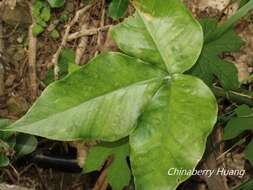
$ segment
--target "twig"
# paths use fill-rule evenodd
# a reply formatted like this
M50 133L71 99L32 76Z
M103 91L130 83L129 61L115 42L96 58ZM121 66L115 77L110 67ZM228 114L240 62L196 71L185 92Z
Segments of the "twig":
M3 35L3 23L0 19L0 53L3 52L4 48L4 42L2 38L1 38Z
M0 104L1 104L2 100L4 100L5 88L4 78L4 74L5 70L4 72L3 60L2 60L4 48L4 43L3 39L0 38ZM3 34L3 29L2 22L0 19L0 36L4 35ZM0 105L0 107L0 108L4 106L3 105Z
M20 174L18 172L14 166L10 163L9 166L13 171L17 180L19 181Z
M11 180L12 184L16 184L17 182L17 181L8 169L4 169L4 173L7 174L8 178Z
M34 165L34 167L37 173L43 187L43 189L49 189L47 185L43 179L41 175L41 173L38 167L36 166L38 165Z
M84 14L89 8L90 10L91 5L89 5L77 11L72 21L67 25L64 35L62 39L62 41L58 49L54 55L53 55L51 63L47 66L49 67L54 66L54 76L55 80L58 80L59 78L59 71L58 60L62 49L66 46L68 39L69 34L72 26L77 22L78 22L80 16Z
M31 163L28 165L19 172L20 177L21 176L26 172L33 166L35 165L32 163Z
M30 81L31 96L31 100L34 101L36 99L37 95L37 84L36 67L36 61L37 43L37 38L33 36L32 29L34 25L33 23L29 28L29 40L28 57L28 61Z
M30 96L32 101L33 101L36 99L37 95L37 80L36 67L36 63L37 45L37 38L33 36L33 31L32 33L33 27L36 22L35 18L33 16L32 9L32 4L28 1L26 1L29 7L30 14L32 18L32 23L29 28L28 35L29 42L28 47L28 67L30 83L30 88L31 92Z
M107 172L108 168L111 164L113 160L113 158L114 157L110 156L109 157L107 160L106 164L99 177L93 189L91 190L106 190L108 185L107 176Z
M68 40L69 41L74 40L83 36L91 36L96 34L100 31L102 31L106 30L112 26L113 25L107 25L102 27L96 28L95 28L83 31L76 32L69 35Z
M105 10L104 6L105 2L106 1L102 0L101 5L101 9L102 9L101 13L100 26L98 27L104 27L105 19ZM101 40L102 32L100 31L98 31L97 42L97 49L95 53L95 56L99 53L101 44Z
M82 58L85 51L87 47L87 43L88 39L87 36L83 36L80 40L78 45L76 49L76 55L75 62L78 66L80 63ZM87 30L88 26L87 20L85 16L82 20L83 21L79 24L83 25L81 27L81 31L83 31Z
M107 25L102 27L86 30L85 30L73 33L69 35L67 40L69 41L79 38L83 36L89 36L97 34L100 31L104 31L111 27L113 25Z
M226 91L223 89L219 87L214 86L212 89L214 93L217 97L222 97L235 102L243 104L246 104L250 106L253 106L253 97L248 95L243 94L233 91Z

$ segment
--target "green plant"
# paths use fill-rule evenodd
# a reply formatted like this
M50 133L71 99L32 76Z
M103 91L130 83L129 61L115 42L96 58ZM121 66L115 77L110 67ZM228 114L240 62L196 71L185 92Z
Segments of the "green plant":
M238 80L237 69L234 64L224 60L219 57L224 53L239 51L241 46L243 45L243 41L241 39L234 31L233 27L239 19L247 15L247 14L253 7L253 0L249 1L244 1L243 6L231 17L222 24L218 24L216 19L207 18L201 21L202 26L204 31L204 44L202 52L197 62L194 67L188 72L202 79L205 83L211 87L214 81L215 77L218 79L221 85L225 90L237 89L241 86Z
M250 132L246 134L251 134L252 136L253 128L253 111L249 106L245 105L241 105L233 111L231 115L229 116L230 118L225 128L224 139L225 140L230 140L240 136L243 132L248 131ZM246 147L245 150L246 159L248 159L249 160L252 165L253 163L253 150L252 152L253 147L253 143L252 138L251 138ZM244 139L245 137L245 135L243 137ZM250 137L248 136L246 136L246 137ZM242 137L240 138L241 140L242 138Z
M58 8L63 6L65 2L65 0L47 0L51 7L54 8Z
M33 34L34 36L38 36L40 34L44 31L46 26L47 26L47 22L50 20L51 14L50 6L45 2L40 0L36 0L32 8L32 12L33 16L36 20L36 22L33 27Z
M37 145L37 140L34 136L23 134L18 134L11 132L5 132L1 131L0 134L0 167L4 167L9 165L10 161L11 160L9 159L14 160L21 156L28 154L34 151ZM11 124L10 120L4 119L0 119L0 128L6 127L7 126Z
M116 20L117 19L118 19L124 16L125 13L128 7L129 1L130 0L114 0L110 3L109 10L109 16Z
M80 68L80 66L76 65L75 62L75 51L71 49L67 48L66 48L62 50L59 57L59 62L58 64L60 68L60 72L59 75L60 79L64 77L68 74ZM46 78L42 81L47 85L48 85L54 81L54 73L53 68L52 68L47 71Z
M88 156L85 168L89 171L96 169L108 155L114 154L115 161L108 174L108 178L114 190L118 190L128 183L131 171L127 168L126 157L130 153L131 169L135 179L135 185L138 190L152 190L175 189L179 183L185 180L189 176L168 176L167 173L170 168L177 168L194 169L201 158L204 151L206 139L216 121L217 113L217 107L216 100L209 88L199 79L193 76L182 74L194 65L200 54L203 42L203 35L201 26L193 17L180 0L165 1L161 0L135 0L136 14L112 29L112 35L118 46L124 53L111 52L102 54L92 59L88 65L71 73L61 80L49 85L25 116L10 126L2 129L6 131L16 131L40 136L61 141L90 140L99 140L104 142L93 148ZM123 171L117 171L120 164Z
M43 32L47 26L47 22L50 20L51 16L51 8L58 8L63 6L65 2L64 0L48 0L47 2L43 0L36 0L32 7L32 14L36 21L33 26L33 35L36 36L37 36ZM54 30L51 34L53 38L58 38L59 34L57 30Z
M235 33L233 28L231 28L225 32L221 36L210 41L205 43L202 52L198 61L191 70L192 74L202 79L208 86L212 86L215 78L219 79L222 87L227 90L234 89L238 89L240 85L238 78L237 69L235 64L231 63L220 58L221 54L225 52L230 52L239 51L243 43L240 37ZM205 36L215 33L218 29L218 22L214 19L205 19L201 21L203 29L204 27L204 32Z

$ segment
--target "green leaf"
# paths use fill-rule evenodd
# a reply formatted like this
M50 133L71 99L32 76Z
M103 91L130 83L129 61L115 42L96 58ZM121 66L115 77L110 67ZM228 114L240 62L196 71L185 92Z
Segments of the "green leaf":
M51 7L54 8L58 8L64 6L65 0L47 0Z
M206 42L212 41L216 39L221 37L223 35L230 29L232 29L236 22L240 20L240 19L248 14L253 8L253 0L251 0L242 7L232 16L217 28L217 30L206 38Z
M75 64L75 53L73 49L67 48L68 49L63 49L60 55L59 60L58 67L59 65L60 72L59 70L59 75L60 79L64 78L67 74L71 72L80 68L79 66ZM46 85L48 85L53 82L54 82L54 70L53 68L49 70L48 69L46 77L43 81ZM74 65L76 66L73 66Z
M114 19L116 20L124 16L125 13L128 7L129 1L130 0L113 0L110 5L109 8L109 16L110 16Z
M39 18L36 18L36 24L40 25L43 29L43 32L45 27L46 29L47 24L41 17L37 17Z
M245 105L242 105L236 109L235 110L236 116L230 120L227 124L225 128L224 135L224 139L227 140L232 139L243 133L245 130L253 131L253 111L249 106ZM252 165L253 163L253 142L251 139L251 142L246 146L245 151L246 159L248 159Z
M103 165L105 161L109 156L113 156L113 161L109 167L107 171L108 176L108 180L113 190L122 190L124 186L128 185L130 180L131 174L130 170L127 163L127 156L129 156L129 148L128 139L127 141L126 139L111 143L103 143L96 146L91 149L86 160L85 167L84 165L84 170L85 172L89 172L97 170L100 170Z
M35 24L34 26L33 24L32 32L33 36L37 36L43 32L44 30L44 29L41 25L37 24Z
M227 61L221 59L220 56L223 52L232 52L239 51L243 43L240 37L231 29L218 38L205 44L200 57L196 65L192 68L190 72L194 75L202 79L207 85L211 86L216 76L218 78L222 86L226 89L236 89L240 86L238 79L237 69L234 64ZM209 35L215 32L217 28L217 21L208 19L204 19L202 23L205 32L205 36Z
M81 68L82 67L78 65L73 63L73 64L68 65L68 72L71 73Z
M73 49L67 48L69 49L63 49L63 50L60 56L60 61L58 62L62 65L67 65L67 73L71 73L81 68L79 65L75 64L75 51Z
M55 29L50 33L50 36L54 39L58 39L60 36L59 32Z
M251 142L246 146L245 151L245 155L246 159L250 161L251 165L253 165L253 140L251 140Z
M249 179L247 180L239 185L240 186L237 186L231 190L252 190L253 183L253 179Z
M33 4L32 9L32 13L34 17L39 17L41 13L42 8L43 8L45 3L40 1L37 1Z
M182 73L192 67L195 63L201 51L203 40L203 36L201 27L199 24L180 1L166 1L156 0L144 1L138 0L140 1L135 1L137 10L133 17L129 17L126 21L112 28L112 36L121 50L126 53L144 60L155 64L164 69L166 68L169 73ZM140 5L145 7L143 7L139 10Z
M9 132L0 131L0 167L5 167L9 165L9 159L7 155L7 154L11 148L13 148L15 144L15 138L13 138L13 133ZM0 117L0 128L3 128L11 124L10 120L6 119L1 119Z
M41 13L39 17L46 22L48 22L50 19L51 15L51 11L49 6L45 6L42 10Z
M4 119L0 118L0 128L5 127L11 124L10 120L6 119Z
M37 140L34 136L25 134L19 133L16 138L16 146L15 144L16 157L19 157L29 154L35 150L37 146Z
M2 142L1 147L3 147L7 149L8 149L10 145L12 148L15 144L15 141L13 144L13 137L12 139L13 133L11 132L7 132L1 131L0 134L0 139L1 139L3 143ZM4 128L10 125L11 123L11 121L7 119L1 119L0 117L0 128Z
M9 158L7 156L0 154L0 167L5 167L9 165Z
M253 111L250 107L246 105L242 105L235 110L236 116L229 121L225 128L224 135L224 139L226 140L231 139L236 137L246 130L253 130Z
M174 75L168 83L162 86L153 98L149 106L141 117L135 131L130 136L130 156L133 173L135 179L136 189L141 190L149 190L176 189L180 182L185 180L190 176L168 175L168 170L174 168L194 169L204 153L207 135L211 132L216 120L217 109L216 100L209 88L200 80L194 77L180 74Z
M155 68L151 65L134 58L129 57L119 53L107 53L98 56L90 62L87 66L72 73L63 79L49 86L24 117L12 125L6 128L7 131L15 131L32 134L56 140L69 141L83 139L98 139L106 141L114 141L123 138L133 131L138 118L151 98L163 81L165 74L162 70Z
M240 7L241 7L248 3L250 1L248 0L240 0Z

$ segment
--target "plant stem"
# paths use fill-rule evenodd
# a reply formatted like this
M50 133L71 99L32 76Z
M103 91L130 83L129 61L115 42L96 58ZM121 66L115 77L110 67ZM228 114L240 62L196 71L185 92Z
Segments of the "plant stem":
M251 190L253 185L253 180L248 180L250 181L245 182L237 187L235 188L232 189L234 190Z
M214 86L212 89L213 93L218 97L222 97L235 102L243 104L246 104L250 106L253 106L253 97L248 95L243 94L233 91L226 91L223 89L219 87Z

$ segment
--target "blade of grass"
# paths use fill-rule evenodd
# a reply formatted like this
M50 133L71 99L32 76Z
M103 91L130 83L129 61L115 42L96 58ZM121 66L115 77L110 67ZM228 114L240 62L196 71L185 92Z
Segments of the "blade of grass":
M253 0L250 0L249 2L242 7L232 16L226 21L221 25L220 25L216 31L208 36L207 35L206 42L207 43L213 40L218 38L223 34L229 29L234 26L235 23L243 17L247 15L249 11L253 9Z

